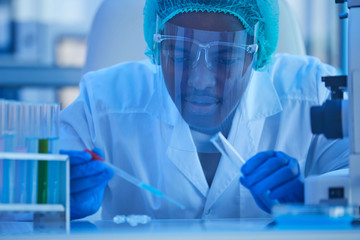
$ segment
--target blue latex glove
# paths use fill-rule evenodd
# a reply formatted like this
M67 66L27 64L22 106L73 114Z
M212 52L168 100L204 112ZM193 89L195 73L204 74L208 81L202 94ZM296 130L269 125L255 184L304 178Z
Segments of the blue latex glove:
M249 189L260 208L270 213L270 209L266 208L259 200L259 196L266 193L269 193L269 197L274 200L277 200L281 203L295 203L304 202L304 184L301 179L300 168L296 159L290 157L283 152L271 151L267 151L265 152L260 152L250 159L242 166L241 171L244 176L240 178L240 182L247 188Z
M67 151L61 150L59 154L64 154L69 155L70 161L70 213L71 219L77 219L85 217L95 213L100 208L102 201L105 188L114 174L113 170L109 168L103 163L100 161L94 161L90 153L83 151ZM92 151L103 158L103 152L99 149L93 149Z

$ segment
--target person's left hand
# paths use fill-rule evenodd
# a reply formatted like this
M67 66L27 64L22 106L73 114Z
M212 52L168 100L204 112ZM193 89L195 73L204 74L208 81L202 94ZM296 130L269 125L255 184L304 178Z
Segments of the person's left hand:
M240 178L240 182L247 188L249 189L255 199L256 199L263 194L269 192L269 197L274 200L277 200L281 203L287 203L304 202L304 184L301 179L300 168L297 160L288 156L285 153L276 151L265 151L257 154L251 158L242 166L241 171L244 176Z

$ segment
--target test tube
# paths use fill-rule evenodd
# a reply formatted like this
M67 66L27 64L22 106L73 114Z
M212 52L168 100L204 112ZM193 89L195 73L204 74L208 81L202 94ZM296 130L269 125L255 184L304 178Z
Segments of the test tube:
M40 125L40 104L33 104L29 103L25 105L25 111L28 118L25 131L26 145L28 153L38 153L39 147ZM38 161L30 160L26 162L26 187L27 191L26 198L26 203L33 204L37 203L37 185L38 165Z
M26 107L26 104L22 102L19 102L17 103L18 107L18 111L17 128L17 134L15 148L15 152L21 153L25 153L27 152L27 148L25 138L25 133L27 126L28 118L27 111L25 111Z
M48 161L39 161L38 164L38 174L37 197L37 203L42 204L46 204L48 200ZM49 127L48 114L47 109L47 105L45 104L41 104L40 107L40 131L39 142L38 147L39 145L38 152L41 153L48 153L49 145L48 137Z
M12 101L5 101L5 124L3 138L4 136L4 152L14 152L15 148L16 134L17 130L18 106L16 102ZM15 193L15 182L16 178L15 174L16 166L15 161L4 159L3 162L3 203L14 203Z
M223 133L219 132L213 136L210 140L214 145L221 153L223 155L231 161L237 169L239 169L240 174L242 174L240 170L241 166L245 163L245 161L239 154L235 149L222 134ZM269 196L267 192L266 192L260 196L259 197L259 201L261 201L270 211L274 205L279 203L278 202L277 200L272 200Z
M60 104L48 104L47 108L48 114L48 122L49 126L48 131L49 129L48 136L48 145L49 147L48 152L51 154L59 154L59 133L60 111ZM59 203L60 199L60 170L61 166L60 162L56 161L49 161L48 166L48 203L55 204Z
M26 124L28 120L26 114L24 110L25 104L21 102L16 102L17 107L17 111L16 128L17 128L15 146L15 153L26 153L27 151L25 139L25 132ZM15 163L15 190L14 188L15 193L14 202L17 203L26 203L26 160L16 160Z
M3 152L4 150L4 141L5 123L6 123L5 121L6 117L5 113L6 107L5 108L6 101L4 99L0 99L0 152Z
M4 140L5 122L5 117L6 119L5 112L5 100L1 99L0 100L0 152L3 152L4 150ZM4 190L3 181L3 176L4 172L3 165L3 159L0 159L0 174L1 172L0 179L0 193L1 191L0 199L0 203L4 202L3 201Z

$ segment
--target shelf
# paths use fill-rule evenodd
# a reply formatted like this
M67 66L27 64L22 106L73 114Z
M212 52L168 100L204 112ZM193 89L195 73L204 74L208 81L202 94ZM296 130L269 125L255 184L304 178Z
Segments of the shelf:
M1 211L12 212L64 212L65 210L64 206L60 204L0 204L0 213Z
M51 161L64 161L68 160L68 155L48 154L28 153L22 153L4 152L0 152L0 159L5 159L24 160L42 160Z
M49 87L59 87L74 86L78 86L80 80L82 75L82 68L73 68L51 67L18 66L0 66L0 87L22 87L26 86Z

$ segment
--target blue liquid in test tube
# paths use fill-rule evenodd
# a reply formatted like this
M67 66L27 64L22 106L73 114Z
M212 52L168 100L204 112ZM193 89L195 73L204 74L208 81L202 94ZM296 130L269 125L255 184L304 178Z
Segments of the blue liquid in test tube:
M60 200L60 173L61 167L60 165L61 163L57 161L49 161L48 166L49 170L48 181L48 203L51 204L58 204ZM49 153L52 154L59 154L59 138L49 138L48 143L49 141Z
M33 204L37 203L37 182L38 162L33 160L28 160L26 163L26 203ZM26 140L27 149L28 153L38 153L38 145L39 141L38 138L34 137L27 137Z
M4 152L15 152L15 145L16 121L17 117L16 113L16 106L13 101L1 101L1 135L3 136L4 146ZM15 170L15 161L6 159L4 158L2 168L3 166L3 171L2 178L3 178L2 201L4 203L14 203Z
M25 137L26 145L28 153L38 153L39 146L40 126L40 104L27 104L26 109L28 117L28 120L26 124L26 130ZM28 160L26 163L26 203L33 204L37 204L37 191L38 161L32 160Z
M16 167L15 188L15 203L23 204L26 203L26 160L15 160ZM17 132L15 150L16 153L26 153L27 151L25 139L25 134L26 124L28 120L25 109L26 105L25 103L18 103L18 111L17 128Z
M15 163L15 192L14 203L18 203L21 204L26 203L26 181L25 183L26 177L26 161L24 160L16 160ZM18 151L17 149L16 152L23 152L23 150Z
M3 162L3 203L14 203L15 185L15 161L13 160L4 159ZM4 148L5 152L14 152L15 148L15 136L12 134L6 134L4 137Z
M3 182L3 172L4 174L3 165L3 159L0 159L0 194L1 192L0 199L0 203L1 203L4 201L2 200L3 196L3 190L4 192L3 187L4 189ZM3 152L4 150L4 139L0 131L0 152ZM1 126L1 122L0 124Z
M0 152L4 152L5 150L5 139L4 139L6 120L7 115L6 108L6 101L2 99L0 99ZM4 164L4 159L0 159L0 203L4 203L5 193L6 190L5 189L6 187L4 182L5 178L4 173L5 173Z
M47 137L48 135L48 144L49 148L48 150L49 154L59 154L59 132L60 110L60 104L49 104L45 107L47 108L48 130ZM61 163L58 161L49 161L48 166L48 204L58 204L60 201L60 177Z

